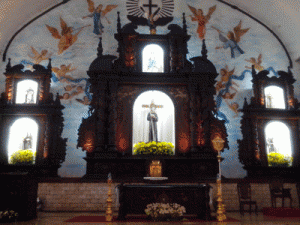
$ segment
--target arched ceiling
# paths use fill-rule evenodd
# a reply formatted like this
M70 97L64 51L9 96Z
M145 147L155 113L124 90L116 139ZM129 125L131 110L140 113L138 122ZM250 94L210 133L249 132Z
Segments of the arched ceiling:
M299 39L300 35L300 0L253 0L249 1L233 0L225 0L223 1L234 5L258 19L274 31L283 42L291 56L295 66L295 60L300 57L300 43ZM0 51L2 55L8 42L15 33L19 29L25 24L49 8L63 1L63 0L17 0L0 0Z

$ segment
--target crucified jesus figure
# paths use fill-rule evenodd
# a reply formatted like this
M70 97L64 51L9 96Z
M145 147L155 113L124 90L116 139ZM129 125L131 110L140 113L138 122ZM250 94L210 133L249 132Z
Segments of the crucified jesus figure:
M161 108L164 106L160 105L155 105L153 100L152 99L150 106L148 105L144 105L141 107L148 108L150 107L150 111L147 116L147 120L149 121L149 142L156 141L154 142L158 142L157 129L157 125L158 117L156 111L155 113L156 108Z

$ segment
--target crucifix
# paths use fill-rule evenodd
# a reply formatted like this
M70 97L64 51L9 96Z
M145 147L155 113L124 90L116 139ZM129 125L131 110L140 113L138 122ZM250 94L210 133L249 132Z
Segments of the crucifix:
M154 142L158 142L157 133L157 125L158 117L155 111L157 107L158 108L162 108L164 106L160 105L156 105L154 104L154 100L152 100L150 105L142 105L143 108L150 108L150 111L147 116L147 120L149 121L149 142L156 141Z
M152 0L149 0L148 4L143 4L143 7L148 7L149 9L149 15L152 15L152 8L157 7L159 6L156 4L152 4Z
M156 24L155 26L154 21L157 19L154 19L154 16L160 11L160 7L158 7L159 6L157 4L153 4L152 1L153 0L149 0L148 4L144 4L142 5L144 6L139 8L141 8L141 9L144 13L144 15L148 21L148 25L150 28L150 33L152 34L156 34ZM149 8L149 13L146 13L144 9L144 8L142 7L145 7ZM157 6L158 8L153 14L152 12L152 8L157 8Z

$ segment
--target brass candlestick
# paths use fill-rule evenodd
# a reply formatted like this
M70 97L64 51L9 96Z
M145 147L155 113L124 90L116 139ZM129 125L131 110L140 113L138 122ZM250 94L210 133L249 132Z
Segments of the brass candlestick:
M112 196L111 186L112 182L111 173L109 173L107 183L108 181L108 197L106 202L107 202L106 218L106 221L111 222L113 217L112 212L112 200L111 196Z
M222 193L221 173L221 169L220 164L221 160L220 151L218 151L218 155L217 157L219 165L219 174L217 180L217 204L218 202L217 208L218 206L217 213L217 219L220 223L221 222L225 220L226 220L225 209L225 205L223 204Z
M217 159L218 159L219 173L217 179L217 204L218 202L217 209L217 220L220 222L224 222L222 221L226 220L225 209L225 205L223 204L222 193L221 174L221 169L220 165L221 161L221 157L220 153L222 149L223 151L224 146L224 142L225 142L221 137L217 136L212 140L212 141L214 149L218 152Z

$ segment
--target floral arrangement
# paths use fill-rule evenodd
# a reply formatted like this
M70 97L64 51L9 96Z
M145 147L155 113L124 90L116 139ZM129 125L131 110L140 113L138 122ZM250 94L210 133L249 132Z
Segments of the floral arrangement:
M3 211L0 211L0 222L7 222L16 220L18 216L18 213L12 210L7 210Z
M280 153L279 153L272 152L267 155L268 157L268 165L272 167L273 166L287 167L292 165L293 159L294 158L290 156L286 156Z
M145 210L146 215L150 216L152 219L157 220L179 220L183 215L186 211L185 207L180 205L176 203L150 203L152 204L148 204L146 209Z
M168 142L157 142L151 141L153 142L144 143L146 142L141 142L134 144L134 155L144 155L148 154L155 155L173 155L174 153L174 146L172 143Z
M22 164L28 165L33 164L35 159L35 155L32 150L28 150L29 149L25 150L19 150L13 153L10 158L10 163L13 164L18 165Z

